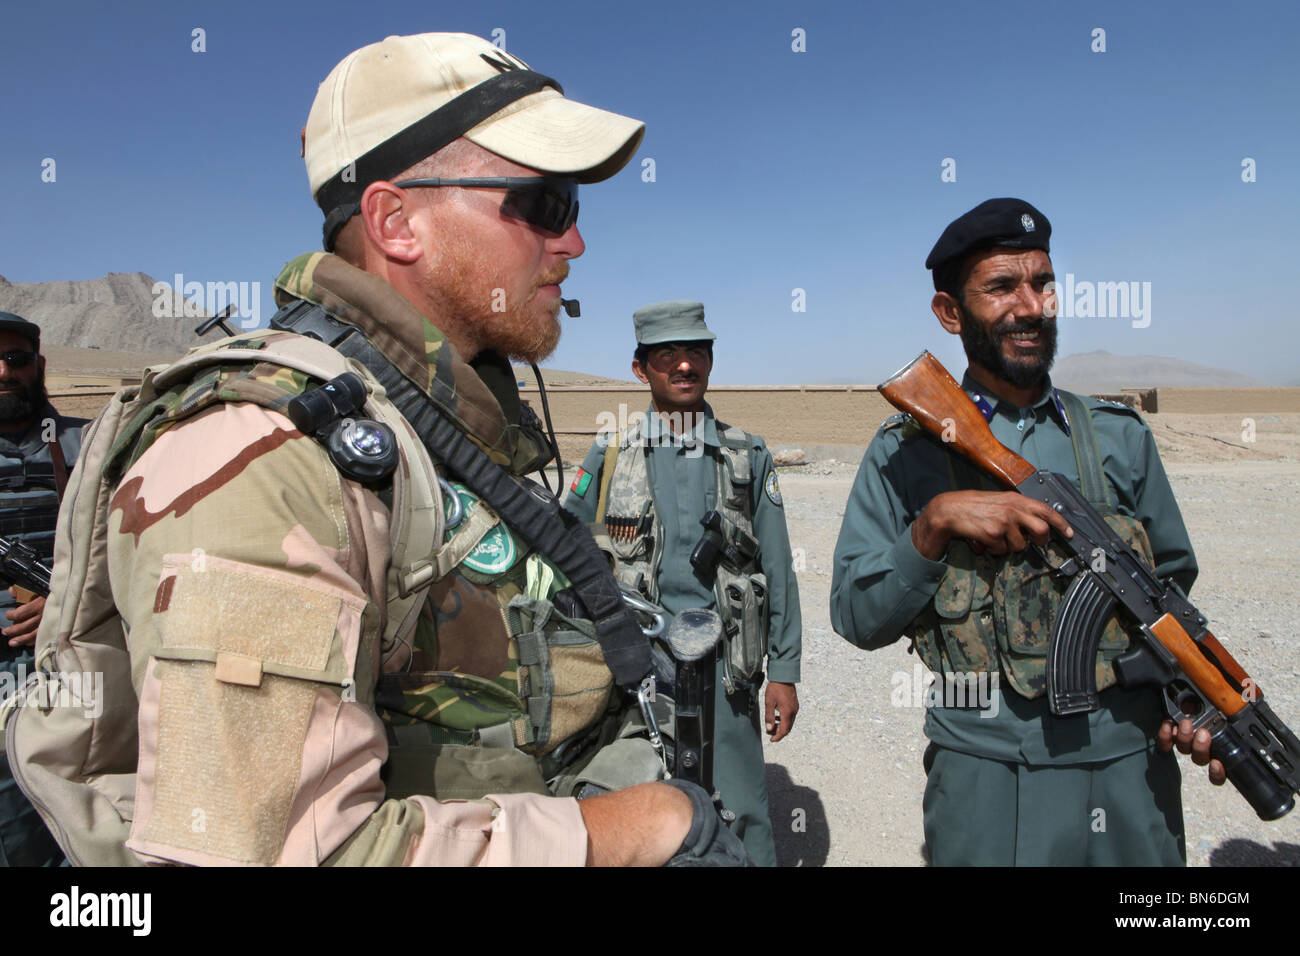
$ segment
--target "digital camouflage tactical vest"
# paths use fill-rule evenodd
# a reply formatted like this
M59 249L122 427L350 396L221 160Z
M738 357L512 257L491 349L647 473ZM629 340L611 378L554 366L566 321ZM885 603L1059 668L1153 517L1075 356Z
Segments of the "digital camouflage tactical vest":
M23 541L47 559L52 555L54 530L58 513L59 495L56 488L55 471L49 443L44 443L37 453L23 457L14 457L0 453L0 535Z
M714 587L715 604L724 624L725 653L723 675L728 694L752 679L761 669L768 633L767 580L761 569L753 526L753 478L750 455L753 443L746 432L715 420L720 449L704 444L705 454L715 475L716 509L721 514L724 537L733 545L749 539L752 558L740 563L720 560ZM652 494L647 465L650 448L644 434L648 418L643 415L608 444L604 461L596 522L606 526L619 565L616 572L621 584L659 602L658 578L663 559L664 531Z
M66 482L70 469L75 465L80 448L80 420L63 419L65 426L53 442L43 440L36 451L26 454L12 441L1 442L0 455L0 536L18 540L33 548L41 558L48 561L53 556L54 536L62 484ZM44 430L56 431L57 413L47 404L37 421L22 438ZM0 607L11 607L15 603L9 595L1 594ZM57 449L59 461L53 459Z
M1030 700L1045 695L1048 645L1059 607L1072 580L1051 572L1034 549L1006 555L975 554L965 540L953 540L945 560L948 566L933 599L906 631L923 662L933 673L949 675L999 672L1011 688ZM1072 426L1070 435L1079 471L1081 491L1121 539L1128 543L1152 568L1154 561L1146 532L1138 520L1119 513L1101 467L1101 455L1087 406L1075 394L1059 392ZM1115 614L1106 623L1096 661L1097 690L1101 691L1118 683L1113 661L1129 648L1129 639ZM958 455L945 449L951 489L998 490ZM1059 566L1069 559L1068 553L1053 539L1043 550L1052 566ZM915 429L919 440L929 440L909 421L901 427Z

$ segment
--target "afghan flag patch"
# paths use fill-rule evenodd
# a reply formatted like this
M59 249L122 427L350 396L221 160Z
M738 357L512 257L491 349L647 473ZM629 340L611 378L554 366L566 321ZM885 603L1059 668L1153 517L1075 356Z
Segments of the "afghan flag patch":
M577 472L571 485L570 490L580 497L584 497L591 483L592 475L580 467Z

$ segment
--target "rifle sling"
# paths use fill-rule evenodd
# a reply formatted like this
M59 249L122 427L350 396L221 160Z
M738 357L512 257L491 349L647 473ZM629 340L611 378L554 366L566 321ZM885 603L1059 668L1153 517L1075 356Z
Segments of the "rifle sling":
M1104 475L1101 452L1092 419L1086 404L1080 397L1071 392L1055 390L1069 418L1070 435L1080 479L1080 489L1085 499L1100 512L1113 511L1115 507L1109 484Z
M55 438L48 443L53 467L57 496L61 503L68 480L68 470L66 462L57 434Z
M1103 513L1115 511L1115 503L1103 470L1101 453L1098 440L1088 407L1078 395L1058 389L1057 394L1065 408L1070 428L1069 434L1079 476L1079 487L1084 497L1094 508ZM961 456L946 448L950 487L954 490L998 490L997 485L981 470Z
M341 322L321 306L301 301L283 307L270 321L271 327L311 336L366 366L382 384L388 397L412 427L436 462L443 463L530 545L553 561L570 581L594 625L606 663L620 686L634 688L650 670L650 646L625 604L607 559L580 521L559 507L559 501L539 486L511 475L462 433L424 391L408 379L353 326Z

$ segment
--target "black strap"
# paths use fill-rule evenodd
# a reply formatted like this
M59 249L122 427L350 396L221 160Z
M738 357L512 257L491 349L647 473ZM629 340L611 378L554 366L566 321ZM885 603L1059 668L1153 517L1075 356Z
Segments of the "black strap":
M299 301L280 310L270 321L271 327L314 337L366 366L384 387L389 399L410 424L436 461L443 463L498 514L510 529L550 560L567 576L586 609L584 616L593 621L606 663L620 686L633 687L650 672L650 645L625 603L607 560L581 521L560 507L558 499L540 485L517 478L495 463L450 421L432 400L374 348L356 328L338 321L322 307Z
M68 480L68 471L62 449L57 434L54 440L47 443L49 446L58 498L61 502Z
M1104 475L1101 451L1088 407L1080 397L1072 393L1057 390L1057 394L1069 417L1070 435L1080 479L1080 489L1086 500L1100 512L1115 511L1115 506L1109 484Z
M315 196L317 204L326 214L324 233L325 249L332 249L335 234L358 210L361 197L368 185L395 175L435 153L505 107L548 86L562 93L562 87L554 79L530 70L511 69L478 84L374 147L322 184Z

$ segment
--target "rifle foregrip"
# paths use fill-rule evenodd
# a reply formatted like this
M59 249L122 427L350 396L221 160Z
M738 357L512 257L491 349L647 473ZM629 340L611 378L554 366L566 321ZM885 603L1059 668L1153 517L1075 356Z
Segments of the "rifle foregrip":
M895 407L909 414L929 433L954 447L957 452L1013 489L1036 472L1035 467L997 441L980 411L938 360L926 351L903 369L878 386L879 392Z

